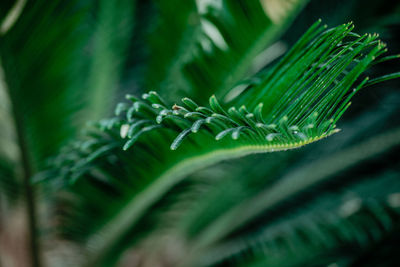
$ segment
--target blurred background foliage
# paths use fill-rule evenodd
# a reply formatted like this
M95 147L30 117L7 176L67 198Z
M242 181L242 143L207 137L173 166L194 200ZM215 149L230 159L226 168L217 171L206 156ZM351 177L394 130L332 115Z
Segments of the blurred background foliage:
M162 194L144 210L133 228L126 227L117 242L101 232L102 225L112 224L119 204L128 202L127 196L140 193L140 189L128 189L123 180L139 170L156 170L158 165L132 161L135 151L122 152L121 147L111 147L105 152L117 163L111 167L104 160L85 167L83 178L71 185L63 180L42 178L57 174L46 169L55 162L56 155L66 155L66 146L87 132L89 122L112 116L115 105L127 94L140 95L150 90L157 91L171 105L187 96L204 105L213 93L225 103L230 103L268 70L301 36L319 18L330 27L353 21L358 34L379 32L381 41L386 43L390 54L400 54L400 2L387 0L284 0L237 1L229 0L116 0L22 1L2 0L0 6L0 63L0 266L294 266L397 266L399 247L400 167L399 163L400 125L400 80L394 80L364 89L354 97L352 105L339 124L340 133L297 150L253 155L221 162L192 173ZM399 62L393 59L367 71L371 77L400 71ZM22 4L21 12L9 29L3 28L12 8ZM153 182L150 174L147 181L136 181L135 187L144 188ZM109 184L109 175L121 181L121 185ZM159 147L159 155L169 155L162 143ZM90 135L113 139L92 131ZM60 166L58 172L71 171Z

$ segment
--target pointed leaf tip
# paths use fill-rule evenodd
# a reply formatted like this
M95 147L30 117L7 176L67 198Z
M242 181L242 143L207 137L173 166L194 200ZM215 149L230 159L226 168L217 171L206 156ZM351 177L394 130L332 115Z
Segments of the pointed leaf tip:
M189 98L185 97L184 99L183 97L181 101L185 104L186 108L187 106L191 111L195 111L198 107L198 106L194 101Z
M172 143L170 147L171 150L175 150L179 147L183 140L187 135L191 133L191 128L190 128L183 130L175 139Z
M212 110L216 113L223 114L223 115L227 115L225 111L219 103L216 97L214 96L216 95L212 95L209 100L209 103Z

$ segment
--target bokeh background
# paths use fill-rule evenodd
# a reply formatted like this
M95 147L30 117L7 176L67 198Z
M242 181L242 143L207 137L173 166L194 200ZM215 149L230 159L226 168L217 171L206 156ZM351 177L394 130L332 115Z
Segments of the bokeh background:
M60 233L52 229L62 214L81 222L88 214L74 212L55 201L60 192L45 183L34 183L32 177L39 177L63 147L83 135L89 122L112 116L116 105L127 94L139 95L150 90L156 91L173 105L186 95L203 103L215 90L215 86L238 87L237 82L214 80L197 69L193 59L203 50L212 49L211 42L220 47L229 47L231 40L224 40L216 27L204 19L210 9L220 18L225 15L223 0L122 0L16 1L23 7L9 31L3 22L17 2L10 0L2 0L0 6L1 33L0 48L0 266L81 266L88 256L84 240L75 239L81 230L78 223ZM400 236L400 155L400 79L362 89L354 98L351 107L338 125L342 132L298 150L250 156L222 162L193 174L163 196L141 221L139 233L129 233L138 241L125 243L114 263L104 263L104 266L174 266L191 250L191 243L197 235L228 211L247 204L246 209L261 209L247 223L235 229L195 257L195 266L397 266ZM400 54L400 2L392 0L307 0L271 38L251 61L241 79L247 78L272 66L318 18L330 27L353 21L357 33L377 33L388 48L388 54ZM255 207L253 203L266 203L271 190L276 189L280 181L289 181L288 188L298 188L295 194L273 206ZM288 12L285 6L297 1L263 0L263 5L269 14L278 18ZM366 73L372 77L400 71L400 60L392 60L376 66ZM216 60L203 63L202 68L230 73L235 63L219 60L217 53L211 54ZM40 244L32 253L32 237ZM32 220L33 216L36 229L32 235ZM252 44L244 42L244 50ZM183 239L181 228L187 235Z

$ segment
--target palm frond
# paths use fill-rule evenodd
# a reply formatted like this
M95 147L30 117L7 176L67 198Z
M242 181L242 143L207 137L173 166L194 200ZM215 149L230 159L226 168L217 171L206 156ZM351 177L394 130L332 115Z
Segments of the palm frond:
M175 105L170 108L156 92L145 93L141 99L131 96L127 96L134 104L121 103L116 110L117 117L101 121L97 126L104 131L91 134L88 139L75 143L55 160L55 170L47 172L52 176L59 176L58 182L71 184L70 189L84 206L91 211L92 216L83 218L81 225L80 237L85 239L94 256L92 264L98 263L100 259L110 259L121 252L121 244L127 241L127 234L135 231L135 226L151 207L167 192L190 173L225 159L230 159L254 153L269 152L296 148L315 141L337 132L336 123L348 107L352 96L365 85L367 79L357 81L360 76L384 50L384 45L377 41L377 37L369 35L359 36L351 32L353 26L349 23L326 31L317 21L284 58L271 69L260 84L250 89L233 102L242 105L238 110L235 106L225 109L213 95L207 108L185 97L182 106ZM100 198L104 204L100 207L97 205Z
M265 207L254 213L259 217L265 213L269 214L270 206L266 207L275 196L281 196L284 204L292 209L303 204L308 199L327 194L328 188L340 188L344 187L350 190L348 185L365 179L365 172L354 172L349 170L365 169L360 166L370 166L376 172L382 171L379 161L385 162L385 168L395 161L394 156L399 145L398 130L392 129L381 136L376 134L382 127L381 122L391 120L397 115L393 110L382 117L384 113L375 107L370 111L374 116L370 114L361 116L355 120L343 124L344 129L342 133L303 149L290 152L282 152L271 155L256 155L242 159L222 163L195 174L196 180L210 180L214 182L211 188L197 197L184 198L183 203L195 202L185 211L176 210L172 211L183 216L178 219L174 219L174 229L168 231L176 232L190 240L198 238L204 230L232 210L236 209L236 215L231 216L232 221L227 222L221 227L223 231L216 231L218 235L248 216L250 210L257 210L257 207ZM239 229L246 229L248 224L250 229L256 228L253 222L247 220L240 224ZM262 193L265 188L271 189L263 192L264 198L248 202L247 200L258 194ZM289 192L289 187L300 190L284 197L283 194ZM393 99L382 103L386 111ZM256 224L262 226L270 221L270 217ZM362 140L366 132L373 137L368 140ZM273 210L281 210L281 204L273 205ZM168 226L168 218L158 219ZM234 227L236 236L244 234ZM369 187L381 192L375 184ZM298 202L296 195L304 195ZM382 183L382 179L377 178L374 179ZM337 203L333 199L329 198L330 202ZM355 142L359 144L347 147ZM316 176L315 182L309 183ZM302 187L303 182L308 185ZM242 203L247 203L240 208ZM393 104L394 110L398 110ZM394 132L393 136L390 132ZM391 183L383 183L387 185Z

